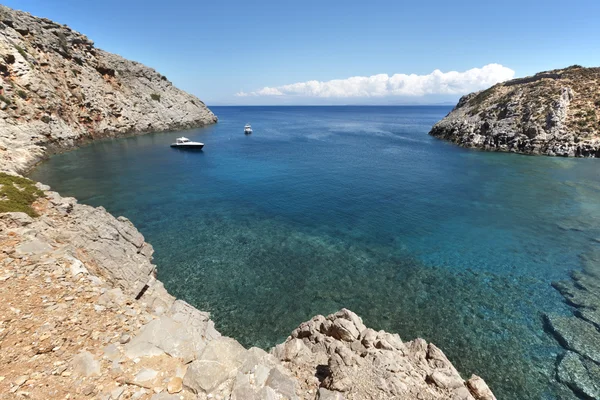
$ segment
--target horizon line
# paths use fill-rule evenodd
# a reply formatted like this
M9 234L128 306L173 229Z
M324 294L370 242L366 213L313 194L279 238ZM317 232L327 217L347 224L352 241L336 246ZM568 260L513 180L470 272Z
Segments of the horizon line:
M215 104L205 103L206 106L211 107L439 107L443 106L446 107L455 105L455 103L424 104L287 104L283 105L265 104Z

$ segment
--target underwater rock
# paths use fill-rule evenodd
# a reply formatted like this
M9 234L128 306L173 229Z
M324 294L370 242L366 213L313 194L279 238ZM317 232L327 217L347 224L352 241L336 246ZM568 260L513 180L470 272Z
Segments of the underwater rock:
M600 332L591 324L579 318L572 316L566 316L546 315L546 320L550 329L554 334L560 343L567 348L576 352L600 364Z
M558 379L572 389L575 393L584 395L584 396L595 399L600 398L600 366L591 361L584 359L577 354L569 351L561 360L558 367Z

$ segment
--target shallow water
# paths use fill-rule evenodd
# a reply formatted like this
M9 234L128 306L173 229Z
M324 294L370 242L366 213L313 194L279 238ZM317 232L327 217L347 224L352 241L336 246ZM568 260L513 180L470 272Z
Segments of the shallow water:
M221 122L214 126L184 132L186 137L207 143L203 152L185 152L167 147L180 133L165 133L101 142L55 157L35 169L30 176L90 205L102 205L114 214L128 216L155 247L159 276L171 293L213 313L218 329L247 345L270 346L281 341L302 321L346 307L360 314L368 326L399 333L405 341L420 336L442 348L464 376L476 373L484 377L500 399L558 398L562 388L554 383L553 365L560 348L543 330L542 312L568 312L550 282L567 277L570 270L582 268L579 257L593 247L592 239L600 237L600 160L533 157L466 150L427 136L428 129L449 111L449 107L213 107ZM250 137L242 134L245 122L251 122L255 132Z

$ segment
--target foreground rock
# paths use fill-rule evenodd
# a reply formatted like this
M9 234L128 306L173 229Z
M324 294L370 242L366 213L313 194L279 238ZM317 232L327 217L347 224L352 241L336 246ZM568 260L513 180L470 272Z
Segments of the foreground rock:
M318 316L300 325L284 343L275 347L272 353L300 378L302 392L308 393L318 391L320 398L379 399L417 398L422 399L496 399L482 379L476 376L465 382L440 349L420 339L404 343L398 335L374 330L366 327L357 315L348 310L344 309L327 317Z
M157 268L151 262L153 249L127 219L113 217L103 209L79 204L75 199L62 197L39 184L46 192L32 205L39 217L33 218L23 213L0 214L0 330L0 393L7 393L9 398L21 397L35 399L59 398L138 399L378 399L401 398L442 399L495 399L484 381L476 376L465 382L438 348L419 339L404 344L398 336L366 328L357 314L344 310L328 317L318 316L299 326L286 341L268 353L258 348L246 349L233 339L221 336L208 314L170 296L155 276Z
M542 72L533 76L500 83L486 90L464 96L450 114L433 126L430 134L466 147L486 150L574 157L600 157L600 68L585 68L574 66L565 69Z
M91 40L66 26L0 5L0 171L24 171L46 155L48 151L59 151L93 139L154 131L182 129L214 123L217 119L199 99L176 88L162 75L150 68L96 48Z

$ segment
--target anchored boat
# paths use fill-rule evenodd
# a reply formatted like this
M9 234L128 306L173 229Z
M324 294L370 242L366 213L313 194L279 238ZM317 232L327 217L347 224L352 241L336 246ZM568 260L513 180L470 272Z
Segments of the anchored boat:
M250 124L246 124L244 128L244 133L248 135L248 134L252 134L253 131Z
M186 149L201 149L204 147L204 143L191 141L187 138L183 137L176 139L176 142L171 144L170 147Z

